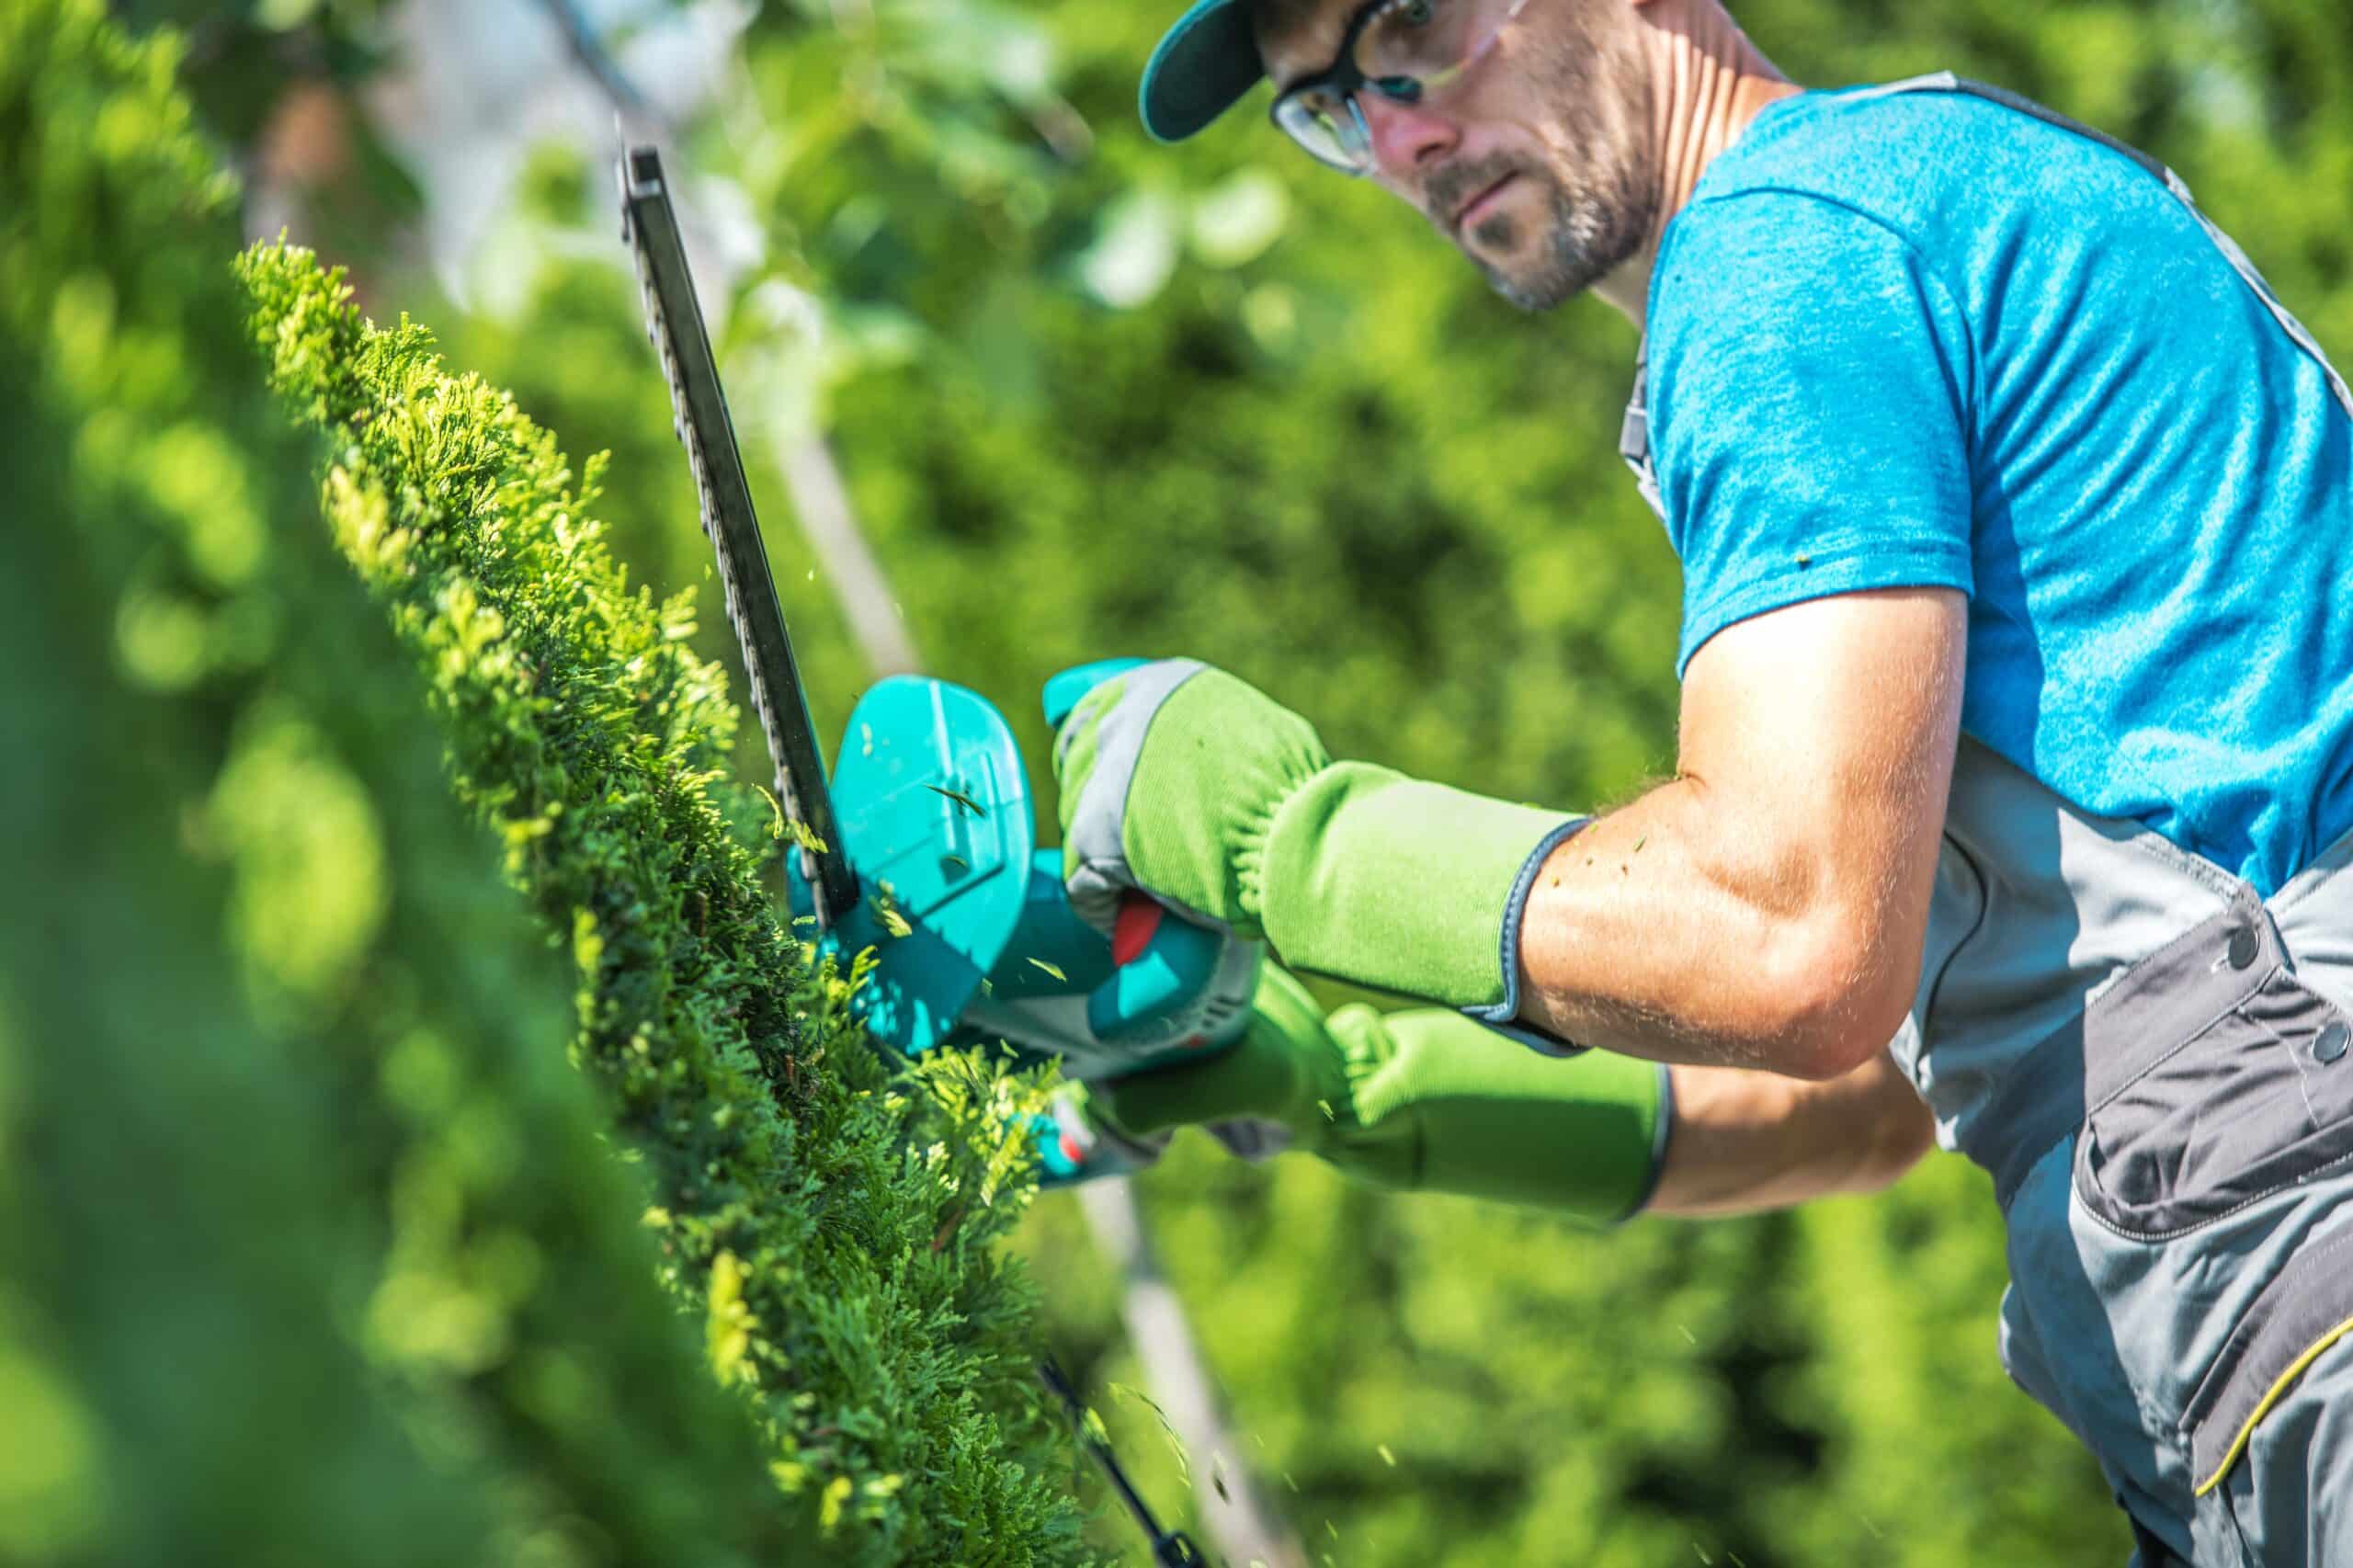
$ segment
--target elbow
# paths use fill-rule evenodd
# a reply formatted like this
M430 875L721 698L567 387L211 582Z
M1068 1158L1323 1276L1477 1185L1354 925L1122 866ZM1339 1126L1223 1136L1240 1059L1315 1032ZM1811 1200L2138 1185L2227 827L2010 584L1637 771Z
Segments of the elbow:
M1771 1036L1766 1066L1790 1076L1818 1083L1844 1077L1881 1054L1902 1028L1915 1001L1919 955L1913 953L1908 963L1891 960L1883 947L1846 921L1820 925L1782 943L1773 961L1758 966L1766 990L1759 1006Z
M1904 1085L1900 1099L1893 1100L1875 1119L1872 1138L1859 1165L1850 1190L1862 1195L1885 1190L1915 1166L1935 1145L1935 1124L1928 1109Z

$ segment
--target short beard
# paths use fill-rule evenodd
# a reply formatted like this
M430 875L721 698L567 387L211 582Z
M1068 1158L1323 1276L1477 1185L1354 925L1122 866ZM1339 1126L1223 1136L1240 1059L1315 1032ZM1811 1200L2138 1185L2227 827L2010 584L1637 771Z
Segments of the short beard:
M1546 198L1532 256L1522 262L1514 254L1521 243L1519 217L1505 211L1487 216L1457 239L1496 292L1516 307L1530 312L1549 310L1573 298L1631 260L1649 239L1658 212L1657 181L1647 167L1646 142L1628 132L1649 123L1649 84L1637 69L1620 78L1627 119L1614 127L1595 111L1596 74L1591 53L1580 46L1544 73L1548 97L1564 107L1557 145L1584 154L1574 187L1564 186L1557 162L1531 165L1517 158L1499 156L1440 171L1430 182L1427 194L1433 212L1452 212L1461 200L1511 173L1543 186ZM1470 247L1474 241L1484 253L1509 256L1519 264L1509 273Z

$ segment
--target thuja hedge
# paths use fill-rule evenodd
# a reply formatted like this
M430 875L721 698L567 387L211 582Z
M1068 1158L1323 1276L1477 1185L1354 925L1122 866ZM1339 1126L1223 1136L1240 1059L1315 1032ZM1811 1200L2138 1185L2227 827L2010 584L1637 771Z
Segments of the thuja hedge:
M295 437L256 369L235 254L234 195L173 85L176 45L126 39L95 0L17 0L0 8L0 1560L30 1564L247 1561L420 1564L1033 1562L1073 1558L1064 1452L1029 1401L1018 1335L1023 1293L983 1248L1019 1195L983 1201L1016 1163L1003 1143L955 1142L1018 1094L950 1066L917 1086L892 1081L839 1027L840 990L753 913L759 855L721 844L694 729L729 721L710 672L665 661L665 619L601 570L586 528L528 558L552 578L522 587L513 541L551 521L527 506L543 439L475 416L495 402L388 351L369 363L410 379L420 403L351 402L358 376L324 363L294 373L314 417L360 421L335 437L334 517L350 529L381 517L368 593L319 527L314 441ZM357 347L364 335L303 262L276 255L247 270L303 327L272 342L283 356ZM515 877L559 920L556 944L499 877L499 824ZM605 623L559 654L541 610ZM477 811L451 800L447 749Z
M551 1046L566 1028L563 966L541 947L439 778L438 749L409 666L318 529L307 460L256 375L233 277L233 196L173 86L174 47L127 40L91 0L17 0L0 16L0 1561L28 1564L326 1562L386 1567L668 1562L733 1568L812 1557L819 1521L779 1497L752 1427L701 1369L701 1347L656 1283L640 1182L600 1144L594 1096Z
M714 1370L755 1405L775 1448L775 1475L873 1562L1028 1563L1078 1553L1065 1449L1037 1399L1029 1339L1029 1285L992 1247L1027 1203L1028 1152L1008 1127L1037 1105L1038 1088L951 1052L894 1076L845 1017L849 988L774 913L778 840L772 806L731 788L722 775L738 722L720 668L692 653L692 591L661 601L626 581L594 519L597 463L576 479L551 438L499 391L443 368L422 327L363 323L340 278L299 248L267 244L239 261L272 382L289 409L326 436L325 510L335 539L424 673L458 793L504 840L506 872L572 951L579 971L574 1059L604 1085L649 1184L666 1281L704 1308Z

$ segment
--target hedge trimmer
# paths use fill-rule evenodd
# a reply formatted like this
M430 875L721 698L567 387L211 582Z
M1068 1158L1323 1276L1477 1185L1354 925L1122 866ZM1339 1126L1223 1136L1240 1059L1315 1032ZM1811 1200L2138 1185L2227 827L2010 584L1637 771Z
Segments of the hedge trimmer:
M867 971L849 1004L877 1044L911 1056L945 1042L1003 1040L1023 1052L1057 1058L1074 1078L1112 1077L1182 1053L1225 1048L1242 1034L1262 952L1173 916L1140 893L1123 903L1109 939L1074 915L1065 895L1059 851L1036 847L1029 780L1005 717L979 694L939 679L899 675L876 683L853 708L829 787L658 152L642 146L628 150L619 167L625 230L641 278L649 334L662 365L752 694L775 768L775 794L790 840L785 872L790 906L816 924L822 949ZM1165 1564L1205 1562L1182 1533L1161 1531L1104 1445L1086 1438ZM1090 688L1138 662L1114 659L1064 672L1046 684L1046 720L1057 726ZM1050 1179L1097 1175L1074 1142L1045 1129L1040 1152ZM1066 1385L1048 1368L1040 1375L1073 1411Z

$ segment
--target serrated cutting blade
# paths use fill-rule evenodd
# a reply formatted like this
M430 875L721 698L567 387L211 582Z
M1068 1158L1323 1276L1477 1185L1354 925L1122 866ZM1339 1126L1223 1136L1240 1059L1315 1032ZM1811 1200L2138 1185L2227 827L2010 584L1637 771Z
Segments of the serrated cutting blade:
M641 281L647 327L672 397L676 431L688 456L703 528L715 549L726 614L741 646L752 698L776 769L776 793L787 818L804 832L793 834L822 930L856 904L858 886L843 851L822 760L749 491L748 484L657 149L637 145L626 151L619 168L625 227Z

